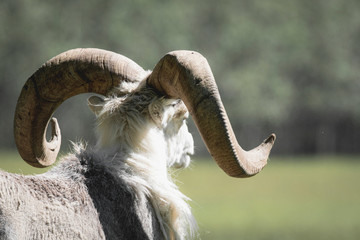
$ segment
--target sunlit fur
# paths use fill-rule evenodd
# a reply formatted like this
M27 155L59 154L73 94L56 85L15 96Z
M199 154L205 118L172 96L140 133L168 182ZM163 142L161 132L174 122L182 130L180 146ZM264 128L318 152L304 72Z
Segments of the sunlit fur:
M188 131L186 123L189 113L181 100L175 99L167 99L144 83L130 93L119 93L102 101L99 98L95 105L89 101L90 108L97 114L97 128L98 140L95 151L101 152L104 157L103 162L116 170L116 166L128 165L132 169L133 175L121 176L134 190L139 195L145 195L151 201L162 229L169 239L184 239L195 235L196 229L196 224L191 213L190 208L186 202L188 198L181 193L173 182L169 173L169 167L181 168L189 166L190 156L194 150L192 135ZM121 175L121 168L118 173Z
M97 115L97 126L98 142L93 148L80 143L74 144L74 151L61 159L53 169L41 175L26 176L0 171L0 239L150 239L191 239L197 237L196 224L188 204L188 198L182 194L172 180L169 169L187 167L190 161L189 155L193 154L193 139L187 128L186 119L189 114L182 100L166 98L150 87L143 81L139 86L131 84L125 88L129 91L114 90L107 98L92 96L89 100L89 107Z

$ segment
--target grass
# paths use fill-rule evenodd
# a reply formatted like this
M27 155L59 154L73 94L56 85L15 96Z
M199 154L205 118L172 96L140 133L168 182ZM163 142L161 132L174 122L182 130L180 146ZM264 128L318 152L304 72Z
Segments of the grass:
M1 150L0 153L0 160L1 158L0 165L0 169L10 172L14 173L29 174L36 174L45 172L49 169L47 168L43 168L41 169L32 167L23 161L18 153L16 152L5 150Z
M193 211L199 223L202 239L287 239L292 240L299 239L360 239L360 161L351 161L351 158L341 157L343 158L312 158L304 162L305 158L285 159L272 159L266 168L258 175L248 179L234 179L227 176L212 162L199 161L194 163L193 169L186 171L180 175L182 191L193 199Z
M360 161L354 157L296 157L292 158L273 158L261 173L249 179L237 179L228 177L211 161L194 161L190 169L176 172L181 191L192 199L191 204L200 229L201 239L207 240L218 239L230 239L265 240L278 239L282 240L313 239L321 240L344 239L350 240L360 239ZM0 168L13 172L18 172L26 174L33 173L34 169L24 164L17 155L11 152L0 152ZM36 172L47 171L41 169Z

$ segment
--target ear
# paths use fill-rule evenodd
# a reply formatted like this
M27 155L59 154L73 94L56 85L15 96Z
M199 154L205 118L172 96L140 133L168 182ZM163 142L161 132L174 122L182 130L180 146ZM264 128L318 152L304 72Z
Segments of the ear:
M104 99L98 96L92 96L88 98L88 105L89 107L95 115L99 115L99 114L103 108L103 107L105 103Z
M154 101L149 104L148 109L151 117L155 123L159 126L163 125L162 124L163 114L163 107L161 101Z

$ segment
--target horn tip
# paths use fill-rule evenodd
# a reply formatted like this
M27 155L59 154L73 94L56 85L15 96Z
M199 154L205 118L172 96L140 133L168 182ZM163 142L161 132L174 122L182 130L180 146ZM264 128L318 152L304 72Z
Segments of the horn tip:
M273 145L276 139L276 136L273 132L268 138L264 140L265 145L266 144L270 144Z

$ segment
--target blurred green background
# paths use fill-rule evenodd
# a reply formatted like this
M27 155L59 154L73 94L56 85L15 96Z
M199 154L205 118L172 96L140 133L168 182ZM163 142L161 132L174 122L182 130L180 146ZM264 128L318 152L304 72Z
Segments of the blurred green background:
M212 162L194 126L190 120L190 128L195 137L196 159L191 169L177 174L183 190L193 200L192 205L200 226L201 239L360 239L359 179L360 130L360 0L275 0L271 1L251 0L222 0L175 1L115 0L89 1L70 0L54 1L0 0L0 106L2 110L0 124L0 168L15 172L32 173L39 171L29 168L21 162L15 148L12 130L14 112L17 98L26 79L48 59L66 50L81 47L93 47L106 49L128 56L146 69L151 69L165 53L178 49L186 49L198 51L208 59L239 142L246 149L254 147L271 132L275 132L278 137L268 166L256 177L247 180L229 178ZM62 130L63 140L62 153L69 150L69 141L85 140L92 144L94 140L93 128L94 118L86 105L86 98L90 95L86 94L67 100L55 113Z

